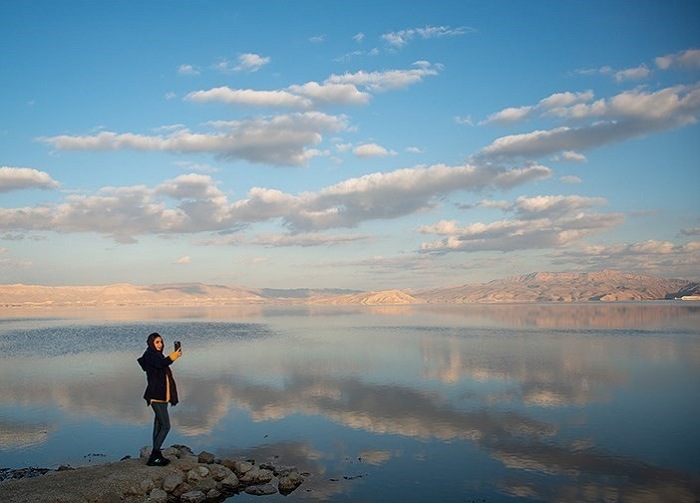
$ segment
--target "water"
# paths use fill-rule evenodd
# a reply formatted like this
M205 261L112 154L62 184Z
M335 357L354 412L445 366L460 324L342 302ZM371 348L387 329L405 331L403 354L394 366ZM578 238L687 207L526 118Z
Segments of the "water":
M693 502L700 500L700 305L669 302L644 304L278 308L256 307L40 312L21 318L11 309L0 314L0 467L87 465L133 456L150 441L152 413L141 398L146 380L135 360L143 351L147 334L158 330L170 348L175 339L183 341L184 357L173 365L182 403L171 410L172 430L165 444L180 443L224 457L248 458L295 466L312 474L286 501L518 502L547 501ZM231 501L252 501L256 497L237 495ZM265 501L282 500L279 494Z

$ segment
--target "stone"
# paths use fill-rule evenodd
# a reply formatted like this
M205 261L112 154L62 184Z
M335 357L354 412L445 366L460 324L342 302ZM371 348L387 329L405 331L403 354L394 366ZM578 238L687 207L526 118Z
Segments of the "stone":
M169 493L174 491L176 487L177 487L184 482L184 479L182 473L176 472L167 475L164 479L162 487L164 491Z
M142 489L142 494L150 493L156 486L155 482L151 479L145 479L141 481L140 485L141 491Z
M162 489L154 488L149 495L149 503L167 503L168 497L168 493Z
M197 456L184 456L176 461L176 465L180 470L187 471L194 469L199 465Z
M191 449L191 448L185 445L179 444L174 444L170 447L172 447L176 449L180 452L180 456L179 457L191 456L195 456L194 452Z
M180 496L180 503L202 503L206 500L206 496L203 492L198 490L193 490L195 491L190 491L185 493Z
M165 457L172 458L180 458L181 456L180 450L176 448L171 446L162 451L162 452Z
M279 492L284 495L289 494L298 488L303 482L303 478L297 471L292 471L287 474L279 479L278 488Z
M206 494L207 499L210 500L214 501L219 500L223 496L221 492L217 489L216 488L209 490Z
M176 487L170 494L175 498L179 498L181 495L191 491L193 489L192 488L187 482L183 482L183 483Z
M192 469L187 472L187 481L190 483L196 483L207 477L211 471L205 466L200 465Z
M152 450L152 446L145 446L140 449L139 457L145 460L146 458L147 460L150 455Z
M212 489L215 489L217 486L217 482L213 478L209 477L208 478L204 478L197 482L193 484L193 489L202 491L202 492L206 493Z
M240 476L246 473L252 469L254 465L250 462L233 460L222 460L221 464L227 467L235 472L237 476L241 477Z
M251 470L247 471L244 475L239 478L240 482L246 485L263 484L271 481L274 476L272 471L265 469L261 469L258 467L253 467Z
M199 455L198 458L198 462L202 464L210 464L214 463L215 459L215 455L211 453L206 451L202 451Z
M218 464L213 464L209 467L212 478L217 481L221 481L226 478L230 475L234 473L232 470L222 465Z
M226 491L231 491L235 490L239 487L240 483L238 478L235 473L231 473L230 475L219 482L219 486Z
M267 483L268 484L250 486L245 489L245 491L247 494L259 496L265 495L269 495L277 493L277 489L271 484Z

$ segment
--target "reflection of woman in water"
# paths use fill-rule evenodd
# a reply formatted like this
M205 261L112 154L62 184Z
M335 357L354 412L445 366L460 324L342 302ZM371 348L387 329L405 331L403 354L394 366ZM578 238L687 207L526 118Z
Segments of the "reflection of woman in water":
M141 367L146 372L147 380L147 387L143 396L147 403L153 408L155 416L153 434L153 446L151 454L147 462L148 466L166 466L169 462L162 454L160 449L170 429L170 423L168 411L168 402L174 406L178 403L177 391L170 365L182 355L180 347L168 356L163 355L164 341L158 333L151 333L147 339L147 348L142 356L137 360Z

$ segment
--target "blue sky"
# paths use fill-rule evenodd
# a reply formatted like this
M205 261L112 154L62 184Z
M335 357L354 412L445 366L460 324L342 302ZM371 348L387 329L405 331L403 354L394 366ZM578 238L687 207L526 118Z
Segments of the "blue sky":
M695 1L352 1L245 1L0 1L0 63L3 69L0 103L0 282L50 285L199 282L273 288L332 287L368 290L452 286L538 271L588 271L604 269L700 280L700 132L697 122L700 115L700 3Z

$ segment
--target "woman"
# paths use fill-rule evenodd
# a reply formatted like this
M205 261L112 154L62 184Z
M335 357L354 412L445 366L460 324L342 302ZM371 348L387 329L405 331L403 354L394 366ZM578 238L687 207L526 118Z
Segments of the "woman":
M151 333L147 339L147 348L142 356L137 360L141 367L146 372L147 382L147 387L143 396L147 403L153 408L155 416L153 434L153 446L151 454L147 462L148 466L166 466L170 461L163 456L160 449L170 429L170 423L168 411L168 402L174 406L178 403L177 389L170 366L175 361L182 356L181 347L166 357L163 353L164 341L158 333Z

